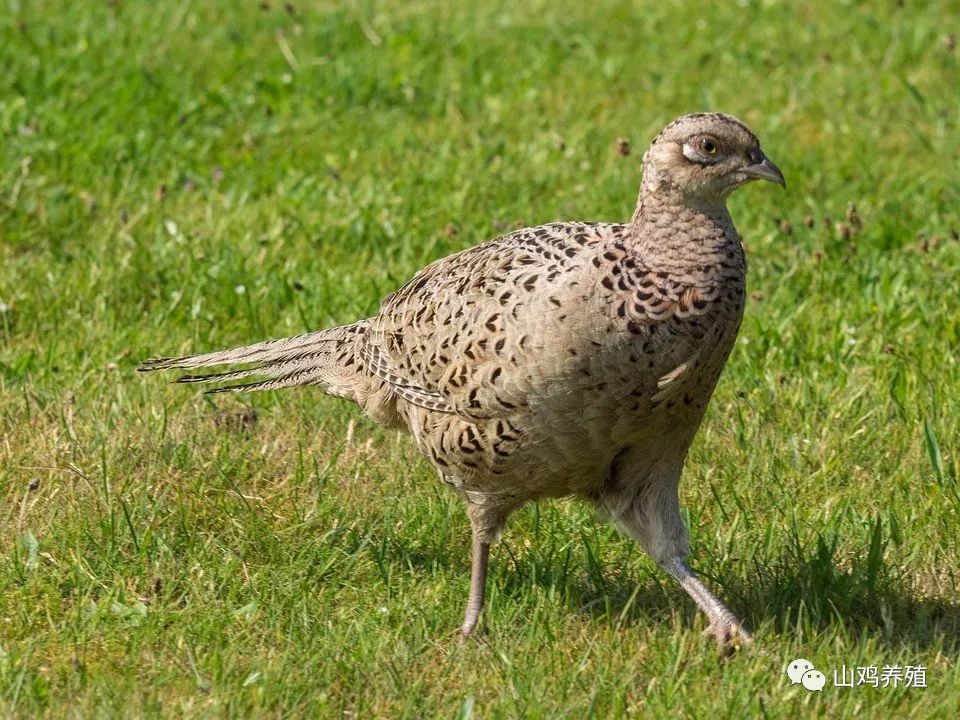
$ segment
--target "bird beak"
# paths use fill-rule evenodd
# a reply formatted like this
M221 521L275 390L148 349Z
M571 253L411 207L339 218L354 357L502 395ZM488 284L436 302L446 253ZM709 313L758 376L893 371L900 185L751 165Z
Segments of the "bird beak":
M750 157L752 163L741 168L741 172L751 179L758 179L767 180L786 187L785 179L779 168L772 162L759 150L755 150L751 152Z

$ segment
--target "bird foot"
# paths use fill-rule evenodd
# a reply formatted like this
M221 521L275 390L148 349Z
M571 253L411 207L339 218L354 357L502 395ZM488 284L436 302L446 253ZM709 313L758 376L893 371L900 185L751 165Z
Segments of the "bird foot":
M711 622L705 633L711 635L717 640L722 657L729 657L742 647L748 645L752 642L752 636L735 617L715 617Z
M465 645L469 643L473 643L485 647L490 645L489 640L484 632L478 629L472 629L462 628L456 631L456 635L457 639L461 645Z

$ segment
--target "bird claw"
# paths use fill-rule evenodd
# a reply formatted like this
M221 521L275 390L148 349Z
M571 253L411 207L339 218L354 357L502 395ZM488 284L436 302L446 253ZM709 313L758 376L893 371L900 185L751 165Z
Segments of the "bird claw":
M734 618L718 618L712 620L705 633L711 635L717 640L722 657L729 657L742 647L748 645L752 642L752 635Z

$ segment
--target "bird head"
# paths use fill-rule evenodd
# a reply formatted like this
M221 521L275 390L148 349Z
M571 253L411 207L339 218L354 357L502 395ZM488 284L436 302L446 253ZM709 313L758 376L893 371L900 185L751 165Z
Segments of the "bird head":
M780 169L764 155L757 138L747 126L733 116L717 113L699 113L682 116L667 126L654 140L643 160L643 186L649 191L661 193L679 194L683 200L709 204L723 202L732 191L750 181L758 179L766 180L785 186L785 181Z

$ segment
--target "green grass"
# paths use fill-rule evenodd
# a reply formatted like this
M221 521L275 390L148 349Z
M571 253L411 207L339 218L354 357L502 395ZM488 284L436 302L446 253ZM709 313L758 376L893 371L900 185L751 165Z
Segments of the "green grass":
M256 2L9 2L0 9L0 488L0 715L12 717L799 717L948 718L960 714L960 483L960 322L956 306L960 267L960 52L945 39L958 12L956 3L856 4L495 2L467 9L436 1L259 6ZM363 316L423 264L522 223L630 217L643 147L673 116L702 108L733 112L748 121L788 177L788 190L751 186L730 202L750 254L750 302L741 336L690 456L683 489L697 568L756 630L756 647L722 663L690 601L637 547L574 502L546 503L517 513L493 558L486 621L489 645L454 639L469 579L469 527L458 499L439 483L405 437L380 430L347 405L309 390L213 400L134 372L136 361L155 354L206 350L314 329ZM927 689L832 688L832 669L842 665L926 665ZM801 655L829 676L822 694L790 686L782 669ZM838 227L852 201L863 224ZM628 158L615 152L620 136L633 143Z

